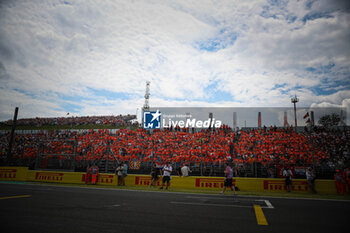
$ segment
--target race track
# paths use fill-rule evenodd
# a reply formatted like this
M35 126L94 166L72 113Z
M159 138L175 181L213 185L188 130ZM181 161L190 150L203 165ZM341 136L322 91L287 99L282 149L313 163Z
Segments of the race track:
M92 188L29 184L16 184L0 183L1 232L86 232L129 232L147 233L166 232L184 233L189 232L211 233L220 232L268 232L272 233L321 232L347 232L350 206L350 201L314 200L239 196L235 199L229 195L206 195L181 193L133 191L113 189Z

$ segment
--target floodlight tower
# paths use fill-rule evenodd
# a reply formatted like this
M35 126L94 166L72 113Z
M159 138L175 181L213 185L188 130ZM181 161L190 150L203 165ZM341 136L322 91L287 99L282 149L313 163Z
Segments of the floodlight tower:
M295 122L295 131L297 131L297 123L296 108L296 103L300 101L299 100L296 95L295 96L291 98L291 102L294 104L294 108Z
M143 111L148 111L150 109L149 105L150 89L150 81L147 81L146 84L146 90L144 98L145 98L144 106L143 107Z
M150 88L150 81L146 81L146 91L144 96L145 100L144 105L142 109L142 113L141 113L142 115L141 117L142 121L142 125L144 122L144 113L145 111L149 111L150 107L149 106Z

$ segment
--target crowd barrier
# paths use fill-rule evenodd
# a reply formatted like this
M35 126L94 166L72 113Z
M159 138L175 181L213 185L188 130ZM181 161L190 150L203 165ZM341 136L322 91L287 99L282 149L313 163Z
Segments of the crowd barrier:
M20 181L43 182L81 184L85 184L86 174L81 172L68 172L52 171L30 170L26 167L0 167L0 181ZM207 190L218 191L222 190L224 183L224 177L201 177L197 176L183 177L173 176L171 182L171 188L175 190L180 189ZM238 187L240 191L263 192L286 192L286 188L284 184L284 179L276 178L246 178L236 177L234 180L234 184ZM151 175L134 175L130 174L125 178L126 186L148 187L151 182ZM315 182L315 188L319 194L336 194L336 186L333 180L317 180ZM311 193L311 192L306 179L292 179L292 192L299 193ZM103 174L98 175L97 185L117 185L117 176L114 174ZM161 178L156 182L156 186L161 186Z

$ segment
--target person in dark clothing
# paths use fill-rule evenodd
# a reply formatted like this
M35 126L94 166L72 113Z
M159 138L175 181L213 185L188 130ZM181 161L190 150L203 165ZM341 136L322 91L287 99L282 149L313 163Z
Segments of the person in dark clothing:
M154 187L159 178L160 173L160 169L158 168L157 168L156 164L154 164L151 170L151 175L152 179L151 183L149 187L153 187L152 186Z

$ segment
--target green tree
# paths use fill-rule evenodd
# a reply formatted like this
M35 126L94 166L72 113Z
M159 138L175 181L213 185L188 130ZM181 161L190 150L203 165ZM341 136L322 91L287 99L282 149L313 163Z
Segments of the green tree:
M340 120L340 116L338 114L334 113L330 114L327 114L323 116L318 120L318 124L323 126L326 127L335 126L339 125Z

